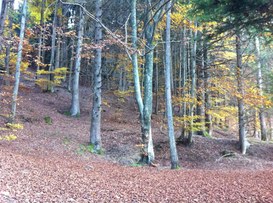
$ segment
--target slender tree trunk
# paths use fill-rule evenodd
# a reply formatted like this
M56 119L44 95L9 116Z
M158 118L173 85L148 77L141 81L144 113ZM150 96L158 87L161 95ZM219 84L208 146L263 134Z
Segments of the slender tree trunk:
M132 35L132 46L134 50L134 51L131 57L132 57L133 72L134 86L135 96L139 112L139 117L141 125L141 130L143 131L144 120L143 115L143 102L141 92L141 88L139 76L138 58L137 49L137 27L136 8L136 4L137 0L132 0L131 5L131 15Z
M0 0L0 17L2 14L1 10L2 12L2 8L3 0Z
M69 92L70 90L71 92L72 76L73 69L74 59L74 39L70 39L72 40L72 45L70 47L71 51L71 55L69 67L69 74L68 87L67 87Z
M203 51L204 69L204 80L205 98L205 128L209 136L212 136L212 129L213 131L212 124L212 118L210 113L209 113L211 106L211 100L209 88L210 74L210 72L208 64L208 46L206 36L205 37L203 43Z
M93 78L94 82L93 87L93 98L91 124L90 134L91 138L91 142L94 146L94 149L98 152L102 149L101 142L101 88L102 84L101 75L102 53L102 48L98 46L101 46L102 36L102 29L101 25L98 21L96 24L95 33L95 42L98 47L95 51L95 66L93 72ZM102 0L96 0L96 20L97 18L100 22L102 18Z
M156 58L157 60L155 64L155 89L156 98L155 105L155 113L157 116L159 109L159 76L158 61L159 56L158 53L158 49L156 49Z
M76 54L76 58L74 71L73 78L72 97L71 107L70 112L71 116L76 116L80 115L80 111L79 92L79 82L81 63L81 56L84 30L84 16L82 8L80 8L80 20L78 28L78 37Z
M45 0L42 0L41 9L41 13L40 26L39 41L38 56L38 60L37 71L41 70L40 69L40 63L43 63L43 60L41 56L42 56L43 38L44 28L44 20L45 4Z
M8 24L9 30L9 41L11 41L7 43L6 49L5 66L5 72L6 70L5 74L7 78L7 81L6 79L5 84L9 86L10 84L10 77L9 79L10 71L10 57L11 47L11 43L13 35L12 33L13 19L11 15L11 12L9 15L9 26ZM14 9L14 2L12 2L14 1L10 2L10 10L13 11Z
M48 86L48 90L52 92L54 92L54 74L52 72L54 71L55 67L55 60L56 42L56 38L57 20L57 13L59 6L59 0L57 0L55 4L54 15L52 27L51 45L51 53L50 64L49 71L51 72L49 77L50 81L50 85Z
M185 91L185 87L187 78L187 53L186 46L187 48L186 39L186 26L184 26L182 32L182 52L182 62L181 79L181 88L183 88L182 91L182 97L184 97L186 93ZM186 135L186 121L184 121L183 124L181 132L181 135L179 139L183 141L185 139ZM181 115L184 119L186 115L186 102L183 102L182 105L182 110Z
M257 86L259 90L259 94L261 98L263 95L263 86L262 69L261 57L260 50L260 42L258 37L255 37L256 52L258 65L257 74ZM267 139L267 133L265 117L264 112L264 106L263 103L259 111L260 128L261 130L261 139L264 141L268 140Z
M238 87L238 91L240 95L240 97L238 97L238 107L239 127L239 141L240 147L242 154L245 154L246 152L248 143L247 142L245 128L245 116L244 114L245 112L243 96L244 98L243 80L242 73L243 73L242 60L241 34L239 32L241 31L237 31L236 36L236 47L237 63L237 67L236 72Z
M16 61L15 76L15 81L12 98L12 102L11 113L10 122L13 123L15 119L16 113L16 108L18 91L19 87L20 79L20 67L22 59L23 44L25 28L27 11L27 0L24 0L23 5L22 15L20 29L20 39L18 47L17 62Z
M0 11L1 12L0 19L0 35L2 36L4 32L5 21L7 16L8 6L8 2L5 0L3 1L2 2L2 7Z
M151 48L153 46L151 40L147 40L147 44L146 44L148 48L146 48L145 62L144 83L144 92L143 113L143 119L144 119L142 135L142 141L144 145L144 151L142 159L142 161L147 163L150 164L153 162L154 158L154 153L152 137L151 123L152 103L152 98L153 94L152 89L153 65L153 50L150 50L150 46ZM151 29L148 25L145 31L146 35L150 34Z
M199 135L204 136L205 128L205 122L204 117L205 111L204 100L205 95L204 94L204 62L204 56L202 51L201 54L201 67L200 65L198 69L197 90L197 114L199 117L196 121L200 123L200 130L196 133ZM202 47L202 42L202 40L201 40L200 44L201 46L199 47Z
M0 0L1 2L0 18L0 51L1 51L3 47L2 45L4 29L6 17L7 16L8 4L6 0Z
M56 34L58 35L57 40L56 56L55 61L55 69L58 68L60 68L60 63L61 49L61 37L60 33Z
M191 53L191 91L190 89L191 98L194 99L196 95L196 61L197 43L197 30L194 32ZM191 144L193 140L193 136L194 132L193 128L194 118L193 120L194 112L194 103L192 102L190 106L190 114L191 118L190 125L190 130L188 139L188 143ZM197 24L196 25L197 27Z
M171 161L171 168L175 170L178 166L178 157L177 153L176 144L174 133L173 118L172 106L171 85L171 34L171 6L172 2L170 1L169 1L167 6L167 10L166 29L166 55L165 76L165 84L166 104L166 109L168 124L168 133L170 145Z

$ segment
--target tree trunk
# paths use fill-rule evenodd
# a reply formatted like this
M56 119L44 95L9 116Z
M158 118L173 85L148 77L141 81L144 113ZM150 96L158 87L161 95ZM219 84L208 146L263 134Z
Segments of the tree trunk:
M80 115L80 111L79 92L79 82L81 63L81 56L84 30L84 16L82 8L80 8L80 20L78 28L78 37L76 54L76 58L74 71L73 78L72 97L71 107L70 112L71 116L76 116Z
M102 53L101 43L102 39L102 28L100 23L96 21L95 36L95 42L98 47L95 51L95 66L93 72L93 78L94 82L93 87L93 104L92 108L90 136L91 136L91 142L94 146L95 151L100 152L101 148L102 148L101 143L101 88L102 84L101 75ZM100 22L102 18L102 0L96 0L96 20L97 18Z
M262 69L261 57L260 50L260 44L259 39L256 35L255 40L256 49L257 61L257 67L258 65L257 74L257 86L259 90L259 96L262 98L263 94L263 86ZM267 139L267 133L265 117L264 112L264 106L263 103L259 111L260 128L261 130L261 139L264 141L268 140ZM261 98L262 102L264 102L263 101Z
M182 40L181 49L182 54L181 73L180 72L181 78L181 87L179 88L182 88L182 97L184 97L186 93L185 91L185 87L187 78L187 53L186 46L187 48L186 39L186 26L184 26L182 32ZM184 121L183 124L181 132L181 135L179 139L183 141L185 139L186 135L186 121ZM184 119L186 115L186 102L183 102L182 105L182 110L181 115Z
M1 2L0 18L0 51L1 51L3 47L2 46L3 37L5 22L7 14L8 6L8 2L4 0L2 0L4 1L0 0Z
M23 5L22 15L20 29L20 39L18 47L18 51L16 64L15 73L15 81L12 98L12 102L11 113L10 122L13 123L15 119L16 113L16 108L18 91L19 87L20 79L20 67L22 59L23 44L25 28L27 11L27 0L24 0Z
M10 77L9 79L10 71L10 58L11 46L11 42L9 42L8 41L6 48L5 66L5 72L6 70L5 74L7 78L7 81L6 79L5 84L9 86L10 84ZM11 41L12 37L13 37L12 30L13 22L12 13L9 13L9 26L8 24L9 30L9 34L8 32L9 38L8 36L9 40L10 41ZM14 9L14 2L12 2L14 1L10 2L10 10L13 11Z
M177 153L176 144L174 133L173 118L172 106L171 85L171 34L171 7L172 3L173 2L169 1L167 6L167 10L166 29L166 55L165 76L165 84L166 104L166 109L168 125L168 133L170 145L171 161L171 168L174 169L178 168L178 157Z
M210 72L208 64L208 46L206 36L205 37L203 43L203 51L204 69L204 80L205 98L205 129L209 136L212 136L212 129L213 131L212 124L212 118L210 113L209 112L209 111L211 107L211 100L209 88L210 74Z
M157 116L159 109L159 77L158 60L159 56L158 53L158 49L156 49L156 60L157 60L155 64L155 89L156 98L154 99L156 99L155 104L155 113Z
M69 67L69 74L68 87L67 85L68 91L71 91L72 77L73 68L74 62L74 39L70 39L72 40L72 43L70 47L71 51L71 55Z
M236 77L237 75L238 92L240 95L238 98L238 103L239 131L239 141L240 147L242 154L245 154L248 146L247 147L248 143L246 138L245 127L245 119L244 115L245 111L244 105L244 101L243 96L244 98L243 80L242 73L243 73L242 60L242 51L241 38L240 31L237 31L236 36L236 48L237 62Z
M150 48L146 48L145 62L144 83L144 92L143 113L143 120L144 120L142 132L142 141L144 145L142 161L147 163L150 164L153 162L154 158L154 153L152 137L151 123L152 103L153 91L152 93L153 63L153 50L150 50ZM151 34L151 29L150 25L147 27L145 32L146 36L150 34ZM147 39L146 47L152 47L151 37L149 41L149 39Z
M204 113L205 115L204 96L205 98L204 91L204 56L202 51L200 55L201 59L201 67L200 65L198 69L197 90L197 110L196 114L200 117L196 121L200 123L200 128L198 132L196 133L199 135L204 136L205 128ZM199 47L202 47L202 42L202 40L201 40L200 44L201 46Z
M192 41L193 41L191 52L191 91L190 89L191 98L194 99L196 95L196 61L197 43L197 29L194 33ZM194 112L194 105L193 100L190 106L190 114L191 118L190 125L190 130L188 138L188 143L191 144L193 140L194 129L193 128L194 118L193 120ZM197 27L197 22L196 25Z
M48 87L48 91L54 92L54 83L53 85L54 78L54 74L52 72L54 71L55 67L55 60L56 42L56 38L57 20L57 13L59 6L59 0L57 0L55 4L54 15L52 27L51 45L51 53L50 64L49 71L51 72L49 76L50 83Z
M43 38L44 28L44 18L45 4L45 0L42 0L41 8L41 12L40 16L41 14L40 25L39 41L38 56L37 72L38 71L40 70L40 63L43 63L43 60L41 56L42 56Z

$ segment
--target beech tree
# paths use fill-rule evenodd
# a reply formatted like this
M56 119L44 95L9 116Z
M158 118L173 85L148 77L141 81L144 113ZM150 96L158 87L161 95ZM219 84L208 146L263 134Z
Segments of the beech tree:
M255 37L256 58L257 56L257 86L259 90L259 93L262 98L263 95L263 85L262 68L261 56L260 49L260 41L258 36ZM265 111L264 106L265 105L262 105L259 112L260 127L261 131L261 139L265 141L267 140L267 135L266 124L264 112Z
M95 151L99 152L102 148L101 143L101 96L102 79L101 77L102 53L102 27L100 21L101 23L102 17L102 0L96 0L95 7L96 5L96 18L98 21L96 22L95 31L95 43L97 47L96 46L95 53L95 65L93 71L93 100L91 114L91 126L90 130L91 142L94 146Z
M20 69L22 58L23 44L25 29L26 24L27 8L27 0L24 0L23 3L22 14L20 28L20 39L18 47L17 59L16 63L15 74L15 81L12 98L11 114L10 121L12 123L14 122L16 114L16 106L17 102L18 92L20 81Z
M49 81L48 91L54 92L54 86L53 84L54 76L52 72L54 71L55 67L55 61L56 43L56 39L57 33L56 35L57 23L57 17L59 6L59 0L57 0L55 3L54 16L52 26L51 44L51 50L50 59L49 70L51 73L50 72L49 77L50 83Z
M79 78L80 74L81 58L82 47L84 30L84 16L82 8L79 8L80 12L79 18L80 18L78 29L78 37L76 54L76 58L74 71L73 78L72 97L71 109L70 110L71 116L76 116L80 114L79 89Z
M171 15L172 1L169 1L167 5L167 9L166 30L166 55L165 60L166 58L165 67L165 84L166 104L166 109L168 124L168 133L170 145L171 159L171 169L175 169L179 166L178 159L176 145L175 136L174 136L173 115L172 108L171 87Z

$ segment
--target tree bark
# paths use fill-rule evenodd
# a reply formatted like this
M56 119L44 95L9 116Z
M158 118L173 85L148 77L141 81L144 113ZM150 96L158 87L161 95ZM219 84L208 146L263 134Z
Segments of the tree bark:
M155 104L155 113L157 116L159 109L159 77L158 60L159 56L158 53L158 49L156 49L155 54L156 54L156 58L157 60L155 64L155 89L156 98L154 99L156 99Z
M57 13L59 6L59 0L57 0L55 4L54 15L52 27L51 45L51 53L50 64L49 71L51 72L49 76L50 84L48 87L48 91L54 92L54 87L53 83L54 79L54 74L52 72L54 71L55 67L55 60L56 42L56 38L57 20Z
M258 65L257 74L257 86L259 90L259 96L262 98L263 96L263 85L262 68L261 58L260 47L260 42L258 37L256 35L255 40L256 53L257 59L257 67ZM264 106L262 103L262 105L259 110L260 130L261 128L261 138L264 142L265 141L267 140L267 136L266 121L264 113ZM262 100L261 98L262 102L263 102L263 98Z
M242 75L243 71L242 60L241 34L240 31L237 31L236 34L236 45L237 65L236 73L237 79L237 83L238 87L237 90L240 95L238 98L238 103L239 131L239 141L240 147L242 154L245 154L246 152L248 143L246 138L245 125L245 117L244 112L245 114L244 101L244 94L243 79Z
M204 96L205 98L204 91L204 68L205 64L204 59L204 55L202 51L200 55L201 59L201 67L200 65L198 69L197 80L197 109L196 113L199 117L196 121L200 123L200 130L196 133L199 135L204 136L205 128L205 122L204 117L205 111L204 100L205 102ZM201 40L200 43L200 47L204 48L203 47L202 44L203 40ZM200 39L201 37L201 32L200 34Z
M203 51L204 69L204 80L205 98L205 129L209 136L212 136L212 130L213 132L212 123L212 118L210 113L209 112L209 111L211 107L211 98L209 89L210 73L208 61L208 46L206 36L203 37L205 37L203 43Z
M0 51L1 51L3 47L2 46L3 38L2 38L4 31L5 22L7 14L8 6L8 5L7 1L3 0L4 1L0 0L1 2L0 18Z
M173 118L172 105L171 84L171 8L172 3L173 2L169 1L167 7L166 31L166 51L165 80L165 87L166 105L166 109L168 125L168 133L170 145L171 163L171 168L174 169L178 168L179 164L178 161L178 157L177 153L176 144L174 133Z
M67 85L68 91L71 91L72 90L71 85L72 87L71 83L72 85L72 77L74 76L72 76L74 61L74 39L70 39L72 40L72 44L70 46L71 51L71 55L69 67L69 74L68 87Z
M81 56L84 30L84 16L82 8L80 8L80 20L78 28L78 37L76 54L76 58L74 71L73 78L72 97L71 107L70 112L71 116L78 116L80 115L80 111L79 92L79 82L81 63Z
M182 90L182 97L184 97L186 93L185 88L187 77L187 53L186 46L187 48L186 39L186 26L184 26L182 32L182 39L181 50L182 54L181 73L180 71L181 79L181 87L180 87ZM179 139L183 141L185 139L186 135L186 121L184 121L183 124L181 132L181 135ZM186 114L186 102L183 102L182 105L182 109L181 116L185 118Z
M13 21L13 19L10 12L9 14L9 22L8 26L9 30L8 36L9 34L9 41L11 41L7 43L6 49L5 66L5 72L6 70L5 74L7 78L7 81L6 79L5 84L9 86L10 84L10 77L9 79L10 71L10 59L11 45L11 43L12 45L11 40L13 36L12 31ZM14 9L14 2L12 2L14 1L10 2L10 10L13 11Z
M191 91L190 89L191 98L194 99L196 95L196 61L197 43L197 29L194 33L192 40L193 40L192 44L191 55ZM188 144L191 144L193 140L193 136L194 132L193 126L194 120L193 121L194 111L194 105L193 100L190 106L190 114L191 118L190 125L190 130L188 138ZM197 27L197 23L195 23L196 25Z
M18 92L20 80L20 67L22 59L23 44L25 29L26 20L27 10L27 0L24 0L23 5L22 15L20 29L20 39L18 47L18 51L16 64L15 73L15 81L12 98L12 102L11 113L10 122L13 123L15 119L16 113L16 108Z
M44 18L45 4L45 0L42 0L41 8L41 12L40 17L41 17L40 22L40 26L39 41L38 56L38 58L37 71L41 70L40 69L40 63L43 63L42 54L43 41L44 25Z
M94 146L95 151L99 152L102 148L101 143L101 88L102 84L101 75L102 53L101 40L102 42L102 28L100 23L96 21L95 36L95 42L98 47L95 51L95 66L93 72L93 78L94 82L93 87L93 101L91 123L90 135L91 137L91 142ZM97 18L100 22L102 18L102 0L96 0L96 20Z

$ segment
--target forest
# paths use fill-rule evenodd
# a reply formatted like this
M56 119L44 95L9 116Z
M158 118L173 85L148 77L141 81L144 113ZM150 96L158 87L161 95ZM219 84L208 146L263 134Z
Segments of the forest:
M0 0L0 202L191 202L273 202L272 188L273 146L273 0L59 0Z

